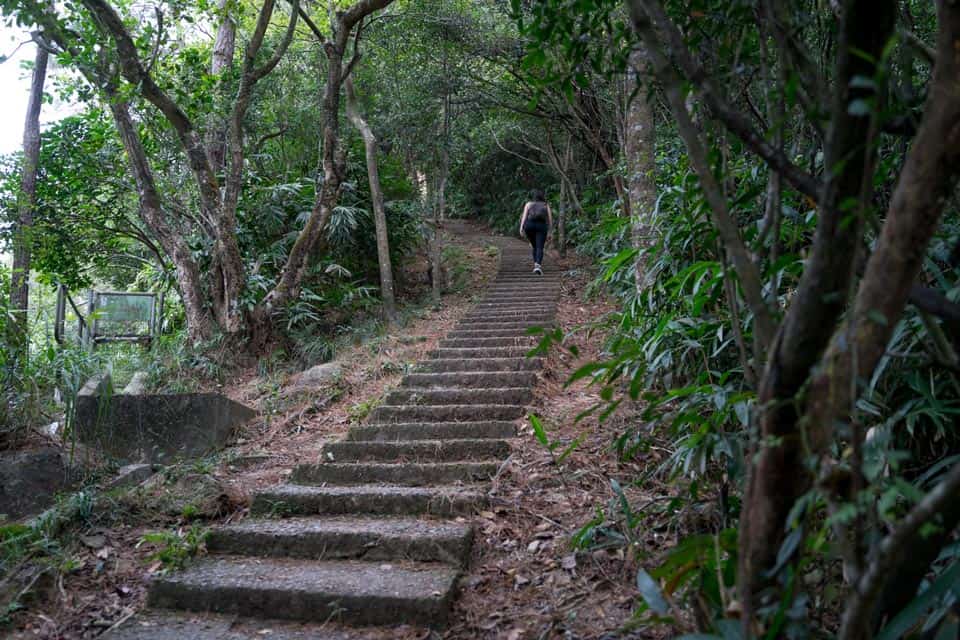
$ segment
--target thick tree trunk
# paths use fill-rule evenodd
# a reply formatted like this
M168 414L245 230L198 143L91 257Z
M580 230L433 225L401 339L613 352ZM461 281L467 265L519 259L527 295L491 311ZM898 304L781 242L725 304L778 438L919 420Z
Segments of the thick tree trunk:
M219 211L214 223L215 233L215 272L217 296L213 300L213 310L218 323L227 334L237 335L246 329L246 319L240 307L240 298L246 283L246 272L236 235L238 223L236 214L243 185L245 149L244 144L244 120L250 105L256 84L276 67L292 41L298 20L299 2L293 2L290 19L283 39L270 58L261 66L256 66L256 57L262 47L275 7L275 0L264 0L255 29L244 53L243 69L228 128L226 168L223 193Z
M384 198L380 183L377 156L377 140L371 128L360 113L351 79L347 78L345 84L347 100L347 113L350 120L360 132L364 141L367 169L373 209L380 275L381 291L384 314L388 322L393 323L397 321L397 315L386 217L384 207Z
M223 76L233 67L236 45L236 23L229 10L233 4L233 0L219 0L218 7L220 14L220 21L214 44L211 61L211 75L217 78L218 83L221 94L225 93L227 86L226 80ZM219 173L223 171L226 157L227 123L218 109L212 116L213 121L207 134L207 150L213 170Z
M955 79L960 75L960 7L947 0L938 1L937 59L928 92L923 119L913 141L888 208L881 234L869 259L848 320L834 334L820 366L812 377L805 421L823 430L818 439L828 442L838 422L850 422L861 386L854 382L869 379L883 355L899 321L924 260L930 242L939 225L945 206L955 189L960 169L960 90ZM922 521L912 523L913 532L898 536L909 518L902 520L890 537L900 537L899 542L886 541L863 568L846 613L840 637L846 640L860 640L871 636L870 622L877 602L892 573L890 569L905 561L913 546L928 544ZM941 499L945 505L956 500L956 482L947 493L942 485L930 491L924 500ZM945 507L941 505L923 516L932 519ZM958 477L960 466L946 474L947 479Z
M635 263L636 287L638 296L646 289L648 282L645 266L648 251L653 244L655 222L654 217L657 198L655 176L655 134L653 110L648 98L648 89L646 79L647 56L642 49L636 49L631 53L629 61L635 82L636 90L630 101L626 116L625 144L630 202L632 239L634 247L638 251Z
M817 230L798 290L770 353L759 391L760 422L759 449L748 482L741 529L740 589L748 619L756 605L752 596L771 580L766 572L773 566L784 537L787 518L797 499L809 488L812 480L804 460L825 445L824 435L831 429L828 425L810 423L806 431L799 422L797 397L830 338L831 332L849 302L849 289L862 236L863 207L869 206L869 193L863 190L872 185L874 157L871 142L871 117L848 108L853 101L877 99L874 90L851 87L853 77L873 78L877 72L875 60L879 60L894 26L895 1L853 0L845 7L838 52L836 97L825 151L826 181L821 197Z
M40 149L40 115L49 55L45 47L37 46L23 134L23 158L20 191L18 199L18 216L13 235L13 259L10 292L10 345L14 353L14 361L19 369L28 361L29 335L28 319L32 234L36 196L37 174Z
M122 101L113 88L107 88L106 92L117 129L126 153L137 188L141 218L156 238L176 269L177 275L177 287L184 307L188 332L194 342L205 340L213 335L213 320L207 308L203 291L203 280L197 263L183 233L171 224L164 210L145 151L129 112L129 105Z

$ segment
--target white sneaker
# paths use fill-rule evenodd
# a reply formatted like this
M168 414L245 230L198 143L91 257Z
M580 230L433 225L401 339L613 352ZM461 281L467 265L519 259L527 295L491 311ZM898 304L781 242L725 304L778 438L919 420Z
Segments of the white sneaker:
M538 275L542 275L542 272L541 265L535 263L533 271L534 274Z

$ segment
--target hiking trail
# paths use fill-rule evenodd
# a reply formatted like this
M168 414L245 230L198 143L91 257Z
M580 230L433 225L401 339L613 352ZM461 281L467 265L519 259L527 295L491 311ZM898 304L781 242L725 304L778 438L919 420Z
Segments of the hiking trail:
M410 625L442 627L448 624L460 577L467 568L475 533L471 517L487 504L487 487L508 459L518 420L526 416L542 359L526 357L537 338L526 334L529 327L552 324L560 288L560 273L547 269L542 277L531 273L530 247L516 239L492 238L501 251L499 273L483 297L432 352L372 411L366 423L351 427L343 440L325 444L318 462L297 465L287 483L259 492L254 498L249 519L214 529L207 543L209 554L181 571L154 578L149 590L148 610L105 636L113 640L177 638L230 639L265 637L247 623L283 620L310 623L334 621L350 625ZM309 631L270 629L270 638L318 637ZM461 234L469 232L466 226L451 221L446 230ZM198 618L191 611L224 615Z

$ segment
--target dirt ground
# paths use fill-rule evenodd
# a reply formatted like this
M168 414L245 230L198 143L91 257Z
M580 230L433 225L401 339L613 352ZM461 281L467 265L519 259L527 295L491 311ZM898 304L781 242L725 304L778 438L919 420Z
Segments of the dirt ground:
M583 298L593 269L581 260L548 255L550 265L564 270L563 291L558 309L558 322L579 350L578 356L552 349L535 391L535 409L552 441L560 442L552 452L538 442L526 420L511 455L493 482L491 507L477 517L477 543L449 629L439 632L406 627L362 630L328 625L310 628L319 633L355 638L504 638L510 640L552 638L666 638L648 630L626 630L639 598L634 584L637 554L621 548L576 550L570 539L614 497L609 478L637 477L643 470L620 462L610 446L624 418L615 416L601 425L594 416L576 423L576 416L599 401L597 390L582 382L565 387L567 376L581 364L598 358L603 345L603 329L585 330L613 309L604 298ZM143 540L143 535L160 530L187 532L193 524L214 525L245 517L249 498L257 489L281 482L297 463L315 460L325 442L339 438L374 405L370 402L399 382L405 367L424 357L468 309L496 272L496 259L484 235L460 239L467 259L466 286L400 327L341 350L335 360L344 363L342 376L330 387L292 395L293 377L287 374L256 375L256 371L242 372L224 388L229 396L258 408L264 417L251 425L217 461L205 461L148 485L133 497L117 498L112 513L94 512L80 539L57 556L65 563L37 582L44 597L13 614L12 638L94 638L141 610L150 576L165 566L154 555L161 545ZM186 506L169 495L196 487L200 478L211 488ZM638 543L655 549L665 542L653 531ZM581 443L558 465L555 458L576 438ZM630 489L631 502L652 498Z

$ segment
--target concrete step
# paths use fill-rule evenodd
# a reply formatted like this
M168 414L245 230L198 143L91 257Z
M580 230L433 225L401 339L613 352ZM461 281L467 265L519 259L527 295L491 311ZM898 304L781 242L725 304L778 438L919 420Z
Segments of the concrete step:
M498 329L455 329L447 334L447 339L495 338L506 338L529 337L526 332L526 328L500 328Z
M556 297L552 295L544 295L539 291L533 296L529 294L507 294L499 293L485 296L475 303L479 305L490 304L514 304L518 305L537 304L552 304ZM531 300L532 297L537 299Z
M500 302L486 302L476 303L473 308L474 311L545 311L549 312L556 309L556 303L547 303L539 301L533 302L518 302L509 300Z
M246 556L302 558L316 560L349 559L372 561L395 560L413 560L421 562L440 562L459 567L466 566L473 537L473 528L467 524L396 517L381 518L367 517L327 517L323 518L251 519L242 522L213 529L205 545L211 553Z
M425 373L414 373L405 375L401 382L401 387L428 388L449 388L453 387L466 388L519 387L531 387L536 383L537 377L534 372L454 372L433 374Z
M495 357L466 360L452 356L448 358L439 358L422 362L416 365L416 372L423 373L479 372L529 371L539 370L543 365L543 357L528 358L523 356ZM452 350L443 350L448 353Z
M476 348L483 348L524 347L531 348L535 345L536 341L534 336L521 335L514 337L461 338L449 338L440 340L437 346L441 349Z
M507 387L504 388L443 389L400 388L388 394L383 404L388 406L411 405L455 405L512 404L527 405L532 399L532 393L530 387Z
M414 462L381 463L369 462L350 463L324 462L317 464L302 464L295 467L290 479L294 483L308 485L330 484L341 485L367 484L380 482L406 486L431 486L456 483L472 483L485 481L495 474L499 466L500 462L458 462L432 462L428 463Z
M557 298L562 291L562 286L558 284L530 283L517 284L497 283L484 291L485 296L509 295L524 296L528 298Z
M420 422L383 424L370 424L354 426L349 429L347 439L353 441L365 441L392 442L413 440L478 439L493 439L512 438L516 436L516 424L505 421L487 421L485 422L442 422L424 423Z
M496 329L510 329L524 331L532 327L542 327L547 326L552 327L555 323L551 320L524 320L520 321L506 320L497 321L487 320L461 320L456 326L456 330L463 330L468 331L473 330Z
M529 295L542 295L546 297L554 297L560 294L563 290L562 285L558 283L545 283L541 282L533 283L519 283L495 282L492 286L485 290L485 295L494 295L502 293L515 293Z
M501 459L509 455L511 448L510 443L502 439L480 438L470 438L468 433L462 431L460 439L433 439L398 441L393 442L350 440L328 443L323 448L322 457L325 462L398 461L439 462L444 461Z
M519 405L501 405L449 405L427 406L379 406L371 413L370 422L454 422L458 421L513 420L518 419L526 414L526 407Z
M462 318L460 322L494 322L498 321L513 322L533 321L546 322L551 322L554 318L556 314L553 312L497 311L474 311Z
M423 487L371 485L325 487L284 484L256 493L250 512L256 515L275 516L329 514L372 514L380 516L399 515L422 515L426 514L445 517L471 514L487 505L486 495L478 490L450 487Z
M458 570L449 566L427 565L387 564L355 561L331 561L309 562L297 559L208 558L195 563L183 571L156 578L150 589L148 601L152 607L233 614L250 617L279 618L307 621L337 620L343 623L365 625L393 625L402 623L441 626L446 622L455 592Z
M307 623L290 621L246 619L221 614L162 610L154 611L146 610L123 622L115 629L98 637L104 640L263 640L267 638L271 640L356 640L356 630L335 630L325 623Z
M526 346L502 347L456 348L443 348L432 351L428 354L431 358L438 359L482 359L505 358L525 357L536 344L532 342ZM478 366L485 364L478 362Z
M514 292L508 291L488 292L475 304L502 303L509 302L519 304L533 303L550 304L556 302L559 297L558 293L538 291L536 290L519 290Z

